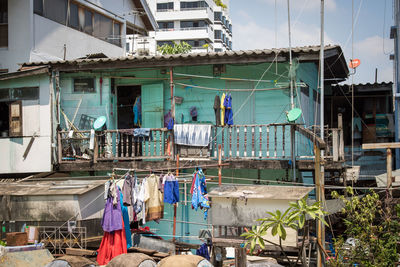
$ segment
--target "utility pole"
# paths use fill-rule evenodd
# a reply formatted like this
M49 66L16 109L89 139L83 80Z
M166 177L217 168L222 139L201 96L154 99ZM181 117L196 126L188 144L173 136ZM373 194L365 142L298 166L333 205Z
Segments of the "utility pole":
M322 140L324 140L324 0L321 0L321 12L320 53L320 135ZM322 208L326 207L325 206L324 185L324 151L322 150L320 154L318 153L315 154L315 161L321 164L316 164L316 168L320 168L320 173L318 173L319 170L315 169L315 177L317 188L317 199L321 204ZM322 249L325 249L325 228L323 223L318 219L317 225L318 241L322 245L321 249L318 245L317 266L319 267L323 266L323 254Z
M287 0L288 14L288 27L289 45L289 69L290 87L290 93L291 109L295 108L294 107L294 100L293 81L293 77L292 62L292 58L291 39L291 34L290 15L290 0Z

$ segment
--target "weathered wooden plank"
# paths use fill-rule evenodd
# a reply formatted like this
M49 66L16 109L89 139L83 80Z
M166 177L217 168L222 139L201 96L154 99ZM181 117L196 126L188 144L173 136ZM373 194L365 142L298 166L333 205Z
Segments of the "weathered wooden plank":
M311 131L307 129L300 125L295 125L297 131L303 135L317 145L317 147L321 149L325 149L326 145L326 143L320 137L316 135Z
M395 142L391 143L374 143L364 144L362 145L362 149L381 149L392 148L390 149L396 148L400 148L400 142L395 143Z
M97 252L98 251L92 250L83 249L73 248L66 248L66 253L67 255L80 256L96 256Z
M334 161L338 161L339 159L339 145L338 134L338 130L336 129L332 129L332 145L333 159Z
M114 168L150 169L164 169L169 168L174 169L177 163L173 160L161 161L160 160L154 161L116 161L111 160L107 161L100 161L95 164L85 161L66 161L61 163L58 168L58 171L108 171ZM289 168L289 160L264 160L242 159L223 160L223 168L228 169L275 169L280 170ZM300 171L314 170L314 160L298 160L296 165ZM344 167L344 163L340 162L324 161L325 170L342 170ZM196 165L204 165L206 166L210 164L210 160L206 159L196 159ZM194 164L192 160L180 160L181 164L184 166L193 166Z

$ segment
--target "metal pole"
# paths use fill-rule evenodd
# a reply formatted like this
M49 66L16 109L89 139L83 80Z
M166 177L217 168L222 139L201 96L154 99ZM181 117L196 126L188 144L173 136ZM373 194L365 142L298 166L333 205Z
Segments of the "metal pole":
M294 107L294 97L293 86L293 82L292 63L292 58L291 39L291 35L290 10L290 0L287 0L288 14L288 26L289 44L289 67L290 85L290 93L291 109L295 108Z
M321 0L321 30L320 35L321 40L320 49L320 114L320 131L321 139L324 140L324 0ZM322 150L320 154L320 159L317 159L318 153L315 156L317 161L321 160L320 169L320 175L316 176L316 179L320 179L318 189L319 192L317 201L321 201L321 206L324 207L324 164L323 166L324 153ZM318 220L318 235L320 240L323 247L325 247L325 228L323 224ZM322 266L323 259L323 255L321 250L319 250L318 257L317 265L318 267ZM317 174L317 169L315 173Z
M388 197L391 198L392 196L391 188L392 184L392 153L391 148L387 148L387 187Z
M222 183L222 171L221 167L222 161L222 156L221 152L222 154L221 144L219 144L218 149L218 179L219 177L218 183L220 187Z

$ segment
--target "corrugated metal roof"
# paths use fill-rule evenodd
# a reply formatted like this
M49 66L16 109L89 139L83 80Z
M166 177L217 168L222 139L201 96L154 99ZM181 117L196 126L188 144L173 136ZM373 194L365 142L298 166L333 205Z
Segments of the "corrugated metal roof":
M22 196L37 195L80 195L100 186L103 186L105 182L104 180L90 181L78 181L68 180L66 181L53 181L31 182L9 183L0 184L0 195Z
M208 194L209 197L220 198L248 198L265 199L286 200L290 200L292 201L301 199L315 188L310 187L292 186L274 186L256 185L258 186L251 185L247 186L243 185L238 186L236 185L224 185L224 186L213 188Z
M115 58L82 59L68 60L49 61L39 62L32 62L24 63L23 66L44 65L68 64L91 63L119 62L130 61L134 62L145 61L172 60L183 59L199 59L235 57L247 57L245 56L254 57L252 56L260 57L273 55L278 54L285 54L289 53L289 48L281 48L279 49L248 50L217 52L213 52L193 53L166 55L144 56L131 56ZM302 47L296 47L292 48L292 53L297 54L304 54L311 53L318 54L320 50L320 46L306 46ZM341 46L335 45L329 45L325 47L325 52L332 50L338 50L338 55L342 54Z

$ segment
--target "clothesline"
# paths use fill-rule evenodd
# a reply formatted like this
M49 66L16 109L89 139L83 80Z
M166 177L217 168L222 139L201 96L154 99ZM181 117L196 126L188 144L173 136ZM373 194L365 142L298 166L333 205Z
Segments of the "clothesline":
M181 76L197 78L214 79L226 80L241 81L252 81L259 82L257 81L264 82L275 83L278 81L276 80L265 80L247 79L243 78L225 77L217 77L213 76L197 75L190 74L176 73L176 72L172 75Z
M179 85L183 87L192 87L206 90L223 91L227 91L225 90L232 91L269 91L278 90L287 89L290 87L286 86L270 88L260 88L256 89L252 88L244 89L226 89L209 87L194 85L182 83L174 83L175 85Z

